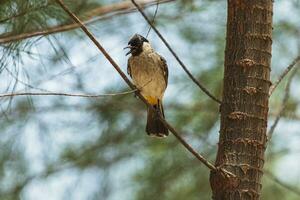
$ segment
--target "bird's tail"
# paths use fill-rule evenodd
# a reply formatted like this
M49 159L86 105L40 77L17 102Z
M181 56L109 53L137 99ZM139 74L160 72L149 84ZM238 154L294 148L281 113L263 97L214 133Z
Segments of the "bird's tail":
M164 112L163 107L161 101L158 101L158 104L152 106L154 107L155 111L149 108L148 109L147 120L146 131L149 136L151 136L160 137L160 138L168 136L168 128L162 123L157 115L158 112L164 119Z

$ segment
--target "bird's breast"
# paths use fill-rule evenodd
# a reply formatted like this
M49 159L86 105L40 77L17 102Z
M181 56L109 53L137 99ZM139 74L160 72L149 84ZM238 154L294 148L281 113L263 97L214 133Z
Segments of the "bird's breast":
M161 58L153 53L149 54L142 53L138 56L131 57L129 61L132 78L134 83L141 91L142 95L147 96L152 96L161 99L166 88L166 84L165 82L163 73L160 66L162 64L160 60L160 59Z

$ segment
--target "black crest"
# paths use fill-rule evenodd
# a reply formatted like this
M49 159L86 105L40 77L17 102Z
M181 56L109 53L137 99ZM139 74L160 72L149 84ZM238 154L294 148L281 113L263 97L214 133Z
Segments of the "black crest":
M128 43L128 46L125 48L130 48L130 50L126 55L130 54L130 53L134 56L138 56L143 50L143 43L146 42L148 43L149 41L144 37L138 34L135 34L130 40Z
M137 47L142 46L143 42L149 42L146 38L138 34L135 34L130 40L128 43L128 45L134 46Z

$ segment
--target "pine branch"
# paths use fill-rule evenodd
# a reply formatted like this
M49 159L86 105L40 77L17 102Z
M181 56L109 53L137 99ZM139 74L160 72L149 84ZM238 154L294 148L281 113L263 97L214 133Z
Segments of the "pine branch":
M135 7L132 5L130 1L124 1L122 2L117 3L110 5L102 6L94 9L90 11L85 15L85 19L84 24L88 25L89 24L93 23L99 20L105 19L112 16L124 14L129 13L135 11ZM81 26L80 25L76 23L72 23L70 24L65 24L52 27L47 28L49 29L41 30L37 30L30 32L14 35L14 33L7 33L0 35L0 44L8 43L26 39L38 36L46 36L52 34L69 31L77 28ZM156 4L158 0L139 0L140 3L145 7L151 6ZM160 4L170 2L175 0L160 0L159 2ZM106 15L111 14L108 16Z
M158 30L148 18L142 9L136 2L135 0L131 0L131 1L135 6L147 22L152 28L165 45L169 50L189 77L201 90L213 100L218 103L221 104L222 102L212 94L197 80L187 68L185 65L174 51L166 40Z
M0 19L0 23L3 23L10 20L23 16L29 13L29 12L33 12L38 11L47 7L48 6L50 5L48 4L44 5L43 5L32 9L28 11L24 11L13 15L11 16L5 17L7 18Z
M297 57L290 63L279 77L277 81L270 87L269 92L269 96L271 96L274 91L280 83L285 77L296 65L300 60L300 55Z
M161 121L170 131L180 142L184 147L206 166L210 169L214 171L218 171L224 173L227 177L230 176L236 176L231 173L223 169L219 169L217 168L200 154L195 151L180 135L166 120L162 118L162 117L146 100L137 90L136 94L147 106L155 112L157 113L157 115ZM133 84L122 71L120 68L112 58L102 46L96 39L93 35L81 21L81 20L76 17L64 4L61 0L56 0L56 1L69 15L76 23L80 24L80 27L97 47L106 58L117 71L119 74L128 85L131 89L135 90L136 88Z

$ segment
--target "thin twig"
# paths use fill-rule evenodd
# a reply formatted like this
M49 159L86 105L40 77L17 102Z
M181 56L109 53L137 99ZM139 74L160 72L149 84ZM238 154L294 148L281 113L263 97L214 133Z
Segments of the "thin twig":
M289 78L285 89L285 93L282 102L280 106L280 109L277 115L276 115L274 123L272 125L269 130L267 135L268 137L268 141L270 141L273 135L275 129L285 110L286 106L287 103L290 95L290 86L293 79L293 78L297 72L299 68L295 68L292 72L292 73Z
M155 19L157 14L160 1L158 0L157 1L156 8L153 16L152 23L153 25L155 21ZM149 28L146 35L146 37L147 39L150 32L152 27L149 25Z
M292 68L293 70L293 68L300 60L300 55L297 57L290 63L279 77L277 81L270 87L269 92L269 96L271 96L274 91L280 83L289 72L289 70L290 72Z
M195 78L187 68L183 62L182 62L166 40L158 30L148 18L142 9L135 1L136 0L131 0L141 14L147 22L152 28L163 42L181 66L183 69L194 83L207 95L213 100L218 103L221 104L222 102L212 94Z
M116 70L123 79L129 86L131 89L135 90L136 88L132 82L131 82L112 58L106 51L93 35L81 21L66 7L62 1L63 0L56 0L59 5L63 8L76 23L80 24L81 28L86 34L93 42L101 52ZM166 120L162 118L162 116L157 113L157 115L161 121L170 131L180 142L186 149L190 152L200 161L206 166L210 169L215 171L217 168L200 154L195 151L180 135ZM136 94L149 108L156 112L156 111L146 100L137 90ZM231 174L229 175L235 176L229 172L226 171L226 173Z
M122 95L131 94L137 91L137 89L133 90L118 93L102 94L94 94L96 95L90 94L78 94L68 93L50 92L24 92L16 93L0 94L0 98L10 97L21 96L63 96L74 97L91 98L100 98L112 96L117 96Z
M288 190L299 196L300 196L300 187L299 189L292 186L288 184L283 182L270 172L271 171L264 170L264 172L267 176L269 178L279 185Z
M134 93L138 91L138 89L133 89L133 90L122 92L117 93L99 94L94 94L96 95L90 94L81 94L67 93L53 92L46 90L42 90L45 92L20 92L4 94L0 94L0 98L10 97L19 96L64 96L73 97L92 98L100 98L113 96L117 96L130 94ZM144 84L141 88L142 88L149 84L152 81L148 81L148 82Z
M4 68L8 73L8 74L14 78L16 82L23 84L23 85L32 89L33 89L45 92L50 92L47 90L42 88L36 87L28 83L24 82L24 81L19 79L18 77L13 74L13 72L11 72L5 65Z
M132 5L130 1L123 1L125 2L121 2L110 5L102 6L98 8L96 8L88 12L85 16L84 24L90 24L103 19L117 15L124 14L135 11L135 7L133 6ZM68 31L75 29L79 27L79 24L73 23L71 24L66 24L55 26L42 30L37 30L30 32L20 34L16 35L13 35L13 33L7 33L0 35L0 44L8 43L30 38L38 36L44 36L52 34L57 33ZM140 0L139 2L145 7L151 6L155 4L158 0ZM175 0L160 0L160 4L170 2ZM105 15L110 14L109 16Z

